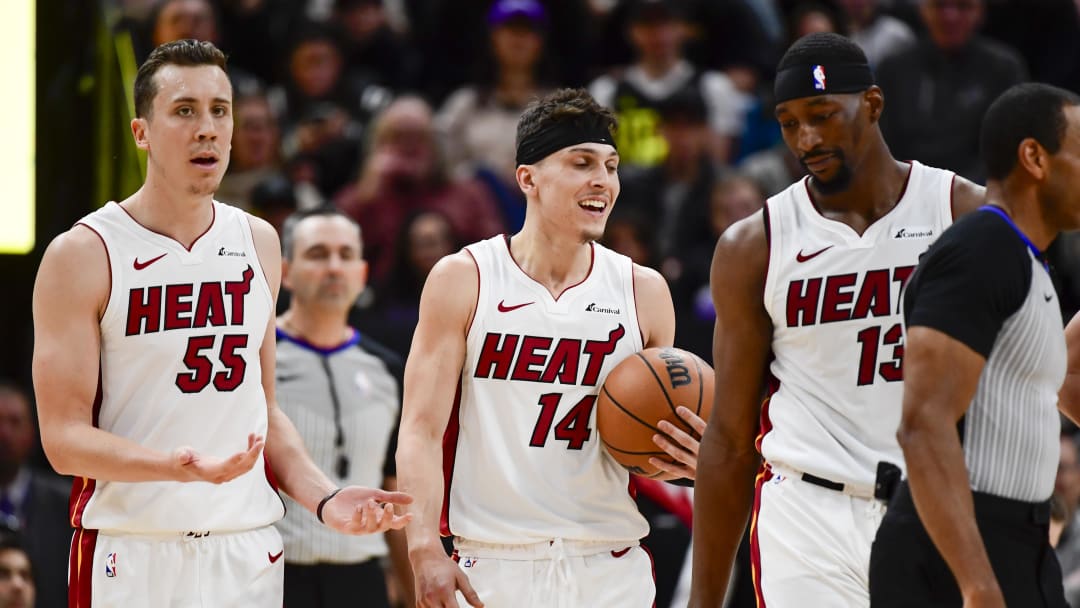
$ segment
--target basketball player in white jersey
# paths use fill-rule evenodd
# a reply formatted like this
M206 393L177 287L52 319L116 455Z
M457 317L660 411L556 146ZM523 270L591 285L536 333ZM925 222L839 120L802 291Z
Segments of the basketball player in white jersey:
M133 139L149 156L143 188L121 203L110 202L52 241L42 260L34 292L35 347L33 367L43 446L56 471L76 477L71 516L74 534L69 573L70 606L280 606L282 602L282 540L271 524L284 514L270 480L331 527L347 534L375 533L405 525L409 517L393 516L393 504L408 503L407 495L354 486L339 489L311 462L296 431L274 402L274 307L281 266L278 238L269 224L211 199L227 166L232 129L231 88L224 69L225 56L210 43L187 40L165 44L153 51L136 76Z
M948 172L892 157L877 125L885 104L862 51L848 39L828 33L802 37L785 54L778 67L775 111L786 143L810 174L769 200L764 210L730 227L719 240L714 256L711 287L717 312L713 350L719 404L702 439L699 479L696 483L692 607L721 606L733 558L749 516L753 579L759 607L868 607L868 572L871 543L904 464L896 436L901 413L903 349L899 291L928 246L957 216L981 205L984 189Z
M440 261L430 274L422 294L419 321L406 368L404 406L398 454L400 488L414 496L413 521L406 528L419 605L426 608L457 606L456 590L472 605L535 607L652 607L655 592L650 559L637 543L649 530L628 491L628 474L606 452L596 435L594 405L600 385L616 362L646 347L671 345L675 330L671 296L661 275L597 244L619 191L618 155L613 143L614 116L582 90L563 89L529 105L518 124L517 180L527 199L526 222L519 233L478 242ZM665 469L677 476L693 476L697 443L686 434L673 434L681 445L657 442L682 464ZM439 532L455 536L454 564L446 555L439 539Z

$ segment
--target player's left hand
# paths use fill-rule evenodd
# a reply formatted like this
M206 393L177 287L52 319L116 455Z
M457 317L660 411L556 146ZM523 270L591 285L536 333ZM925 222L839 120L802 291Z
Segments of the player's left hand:
M358 486L347 486L326 502L322 512L325 525L337 531L352 535L374 534L393 529L402 529L412 518L412 514L395 515L394 505L409 505L413 500L410 495L402 492L394 492Z
M655 467L677 478L696 479L696 472L700 440L689 434L666 420L658 422L658 427L666 436L662 434L654 434L653 442L676 461L672 462L655 457L650 458L649 462ZM676 411L680 418L688 424L699 437L705 432L706 422L686 406L679 406Z

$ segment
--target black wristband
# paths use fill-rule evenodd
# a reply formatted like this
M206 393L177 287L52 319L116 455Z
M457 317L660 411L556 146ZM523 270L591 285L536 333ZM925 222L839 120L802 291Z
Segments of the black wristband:
M316 513L319 522L325 524L323 517L323 510L326 504L344 488L338 488L332 492L322 499L318 505Z

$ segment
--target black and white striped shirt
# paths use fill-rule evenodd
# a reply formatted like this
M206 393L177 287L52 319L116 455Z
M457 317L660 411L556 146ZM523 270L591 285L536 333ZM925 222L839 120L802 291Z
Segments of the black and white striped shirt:
M395 474L396 433L401 407L401 382L403 370L400 357L355 330L351 339L333 349L318 348L279 329L277 333L276 368L276 394L278 405L295 425L315 463L333 480L341 486L354 484L382 488L384 478ZM277 525L284 541L286 562L302 564L329 563L357 563L388 554L383 535L348 536L338 533L319 523L314 515L283 494L287 509L285 517Z
M959 426L971 487L976 491L1028 502L1044 501L1052 494L1058 461L1060 423L1056 399L1066 372L1066 349L1058 301L1049 273L1032 245L1002 212L985 208L957 222L924 255L904 294L906 327L927 326L947 334L987 358L974 397Z

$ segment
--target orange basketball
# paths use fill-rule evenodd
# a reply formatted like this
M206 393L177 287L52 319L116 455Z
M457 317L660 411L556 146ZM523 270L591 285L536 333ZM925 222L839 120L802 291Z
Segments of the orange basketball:
M673 460L651 440L654 434L664 434L656 424L665 419L699 440L698 434L676 414L676 407L683 405L707 421L712 408L714 380L712 368L693 353L672 347L646 349L624 359L609 373L601 389L597 402L597 428L600 437L614 459L634 474L651 478L666 478L667 474L650 465L649 458L654 456L669 461Z

